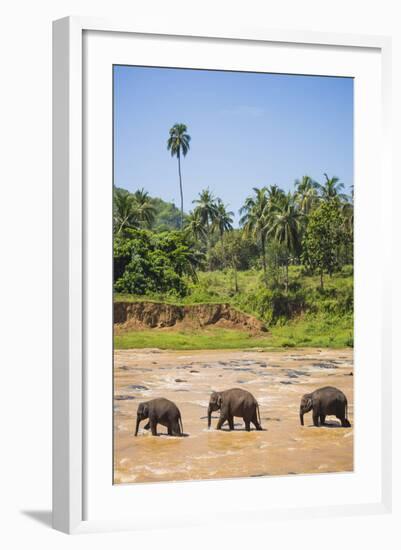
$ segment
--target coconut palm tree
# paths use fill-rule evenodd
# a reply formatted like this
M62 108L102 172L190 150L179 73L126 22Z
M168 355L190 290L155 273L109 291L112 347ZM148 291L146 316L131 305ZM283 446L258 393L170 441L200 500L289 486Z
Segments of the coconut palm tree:
M289 277L288 275L290 255L298 255L300 251L300 235L302 215L292 193L288 193L283 200L272 206L271 215L270 226L267 234L286 248L287 254L285 264L286 271L285 288L286 293L288 293Z
M216 200L212 192L208 188L203 190L199 194L199 198L192 201L196 206L196 211L199 216L204 224L211 226L214 222L217 216L217 211Z
M185 221L185 225L184 229L187 235L192 237L195 240L207 241L207 232L205 224L204 224L198 211L196 210L190 212Z
M210 252L212 233L214 226L215 221L217 217L217 208L215 199L213 195L208 188L199 193L199 198L194 200L193 203L197 205L195 209L195 212L199 217L201 221L204 225L206 229L207 239L207 255L210 259Z
M240 225L244 227L245 234L252 235L257 239L260 240L262 253L262 260L265 279L266 279L267 270L266 255L266 241L268 229L270 206L268 191L266 187L261 188L253 188L254 195L246 198L244 205L240 208L240 213L242 216L240 219Z
M139 221L137 217L133 196L128 191L114 187L113 214L113 229L115 234L119 236L123 234L125 229L133 229L139 227Z
M327 173L324 173L325 179L326 181L322 184L316 183L316 187L320 194L321 199L326 200L334 200L332 199L346 200L346 195L341 192L344 188L344 184L340 182L339 178L335 176L331 178L328 177Z
M224 233L233 229L233 219L234 213L231 211L227 211L226 207L223 202L219 197L216 203L216 211L215 218L213 224L214 228L219 232L222 248L223 260L225 260L224 235Z
M156 210L152 203L148 193L143 188L136 191L133 195L133 207L137 220L145 227L151 227L155 219L156 214Z
M299 205L300 209L303 214L307 216L310 212L317 201L318 195L317 190L317 186L316 182L312 180L313 179L306 175L299 180L295 180L295 198Z
M271 185L266 188L267 193L268 197L269 207L285 198L285 194L283 190L276 185Z
M178 161L178 169L180 190L181 206L181 230L183 227L183 220L184 216L183 211L183 189L182 185L181 162L181 156L185 157L189 150L191 137L187 132L187 125L180 123L176 123L169 131L169 137L167 141L167 148L170 152L172 156L176 156Z

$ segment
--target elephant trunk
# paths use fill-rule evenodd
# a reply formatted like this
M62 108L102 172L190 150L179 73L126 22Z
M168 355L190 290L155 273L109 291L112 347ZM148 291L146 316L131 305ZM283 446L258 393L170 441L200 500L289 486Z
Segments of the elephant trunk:
M208 409L208 429L210 429L211 425L211 419L212 411L210 407Z
M300 412L300 420L301 426L304 426L304 413L302 412Z
M139 427L140 421L141 420L139 416L137 418L136 424L135 437L137 436Z

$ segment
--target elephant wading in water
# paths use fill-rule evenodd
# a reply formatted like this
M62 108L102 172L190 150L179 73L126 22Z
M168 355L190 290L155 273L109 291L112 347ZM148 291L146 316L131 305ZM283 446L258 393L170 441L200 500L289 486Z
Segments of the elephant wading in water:
M157 436L157 423L167 427L168 435L179 436L183 436L183 427L181 418L181 414L177 406L170 400L163 398L159 398L138 404L135 436L137 436L140 422L145 419L149 419L149 421L143 429L150 429L153 436Z
M324 387L314 391L314 392L306 394L302 397L300 407L300 422L303 427L304 423L303 418L304 414L312 410L313 412L313 423L315 427L319 426L319 419L320 421L320 425L324 425L326 415L335 415L341 422L342 427L352 427L347 417L347 399L344 393L339 389L332 387Z
M251 393L245 390L237 388L235 388L219 392L213 392L210 398L208 410L208 427L210 430L211 424L211 416L213 411L220 410L220 417L216 427L219 431L226 420L228 422L230 430L234 430L234 417L242 417L245 423L245 429L250 432L250 423L252 422L257 430L262 430L260 419L259 407L256 399Z

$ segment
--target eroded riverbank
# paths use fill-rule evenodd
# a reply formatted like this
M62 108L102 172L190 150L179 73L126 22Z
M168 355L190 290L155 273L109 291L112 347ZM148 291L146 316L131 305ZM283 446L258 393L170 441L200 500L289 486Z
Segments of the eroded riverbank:
M349 471L353 470L353 429L342 429L334 417L327 417L328 426L313 429L311 414L305 415L305 427L299 425L299 402L302 394L327 385L336 386L347 394L350 421L353 426L353 350L308 349L275 352L222 350L214 351L167 351L143 350L116 350L114 370L114 411L115 483L167 481ZM259 403L264 432L244 432L242 419L236 419L235 432L207 430L207 405L211 390L223 390L231 387L242 387L253 393ZM175 402L181 410L186 437L167 437L165 428L159 425L160 437L152 437L148 431L141 430L138 437L134 437L135 420L138 403L156 397L165 397ZM214 413L212 426L216 425L218 414Z

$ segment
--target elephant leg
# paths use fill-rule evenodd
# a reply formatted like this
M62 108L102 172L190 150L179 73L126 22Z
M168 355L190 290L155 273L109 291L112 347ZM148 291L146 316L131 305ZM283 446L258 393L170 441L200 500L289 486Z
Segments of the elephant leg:
M180 426L178 421L174 421L171 428L172 434L170 435L176 436L180 436L181 434Z
M221 414L218 422L216 428L218 430L220 430L222 426L227 419L228 421L228 417L225 415Z
M229 406L225 403L224 403L220 410L220 416L216 429L221 429L222 425L223 427L224 422L229 421L231 415L230 412Z
M148 420L147 424L142 428L145 430L149 430L150 428L150 423Z
M313 413L313 423L315 427L318 427L319 425L319 416L318 412L314 410Z
M245 425L245 430L249 432L250 430L250 420L248 419L244 419Z
M256 413L256 411L251 421L254 425L257 431L262 431L262 428L258 421Z
M151 432L153 436L157 436L157 421L154 419L150 419L150 426Z
M233 416L230 416L228 419L229 426L230 430L234 430L234 420Z
M323 425L325 424L325 415L321 414L320 417L320 424Z

